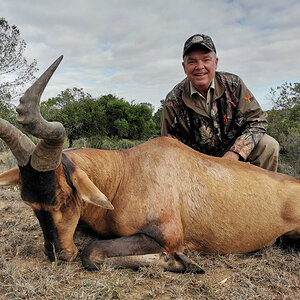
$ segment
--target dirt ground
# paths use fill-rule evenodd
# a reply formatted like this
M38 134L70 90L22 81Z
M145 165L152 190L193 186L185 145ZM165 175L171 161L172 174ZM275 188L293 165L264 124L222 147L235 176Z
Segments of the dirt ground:
M113 269L110 265L104 265L99 271L90 272L83 269L79 258L70 263L49 262L43 252L43 237L38 222L30 208L21 201L18 189L14 187L1 187L0 192L0 292L0 299L163 299L300 299L300 253L298 248L284 247L277 245L246 255L199 255L194 252L189 252L188 256L195 260L206 270L206 274L176 274L168 272L163 272L154 267L142 268L137 271ZM80 225L75 236L75 242L80 250L92 239L96 237L85 228Z

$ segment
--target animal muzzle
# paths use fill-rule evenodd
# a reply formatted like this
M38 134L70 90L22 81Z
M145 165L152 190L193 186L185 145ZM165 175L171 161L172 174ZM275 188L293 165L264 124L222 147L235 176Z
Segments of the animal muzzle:
M71 261L75 259L78 251L75 245L72 237L67 238L63 238L63 236L59 234L57 227L56 227L51 213L47 211L43 210L34 210L35 213L38 219L43 232L44 238L44 253L49 257L50 261L61 260L67 261Z
M56 249L53 245L52 249L48 247L45 246L44 251L44 252L48 257L51 262L58 260L66 261L70 262L74 260L76 258L78 251L77 247L75 246L71 249Z

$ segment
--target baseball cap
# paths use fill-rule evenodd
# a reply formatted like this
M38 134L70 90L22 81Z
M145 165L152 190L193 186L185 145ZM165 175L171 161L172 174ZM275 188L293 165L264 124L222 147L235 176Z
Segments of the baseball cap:
M206 48L211 51L215 52L216 54L216 49L211 37L208 36L203 34L196 34L192 36L185 42L183 52L183 57L194 48L195 48L198 46L202 46Z

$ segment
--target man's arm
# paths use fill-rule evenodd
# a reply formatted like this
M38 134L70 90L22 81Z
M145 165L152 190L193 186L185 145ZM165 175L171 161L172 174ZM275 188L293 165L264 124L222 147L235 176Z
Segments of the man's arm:
M187 125L182 123L181 119L181 126L177 126L180 121L178 115L179 112L182 108L181 104L182 98L181 100L183 90L186 80L186 78L178 84L167 94L164 105L161 118L161 136L167 136L175 138L181 141L184 134L178 129L182 126L186 132L188 130Z
M240 155L232 151L227 151L223 156L223 158L225 158L233 160L238 160L236 161L240 160Z
M267 114L263 111L258 103L255 98L246 86L241 79L236 95L239 99L238 110L238 114L242 115L246 120L246 124L245 128L241 134L237 139L229 151L233 152L239 155L242 159L246 160L254 148L265 133L267 128Z
M167 104L165 104L162 111L161 122L161 136L167 136L176 137L171 134L172 133L172 129L171 127L173 123L174 125L174 121L176 118L173 111L172 110Z

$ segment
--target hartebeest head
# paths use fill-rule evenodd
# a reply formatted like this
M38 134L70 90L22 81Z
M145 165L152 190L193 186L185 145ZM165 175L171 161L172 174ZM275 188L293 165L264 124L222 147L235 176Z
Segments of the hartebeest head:
M5 120L0 119L0 137L7 143L18 162L20 178L21 197L34 211L42 228L44 237L45 252L51 260L55 253L62 259L70 261L76 257L77 249L72 239L80 216L83 201L108 209L113 209L112 205L105 196L93 183L84 171L77 167L68 159L61 154L65 137L65 130L62 124L57 122L48 122L41 116L39 107L41 95L54 72L62 59L61 55L47 70L24 94L17 109L18 115L17 120L27 132L41 139L36 146L29 138ZM15 178L19 174L14 172ZM10 178L11 182L17 181Z

